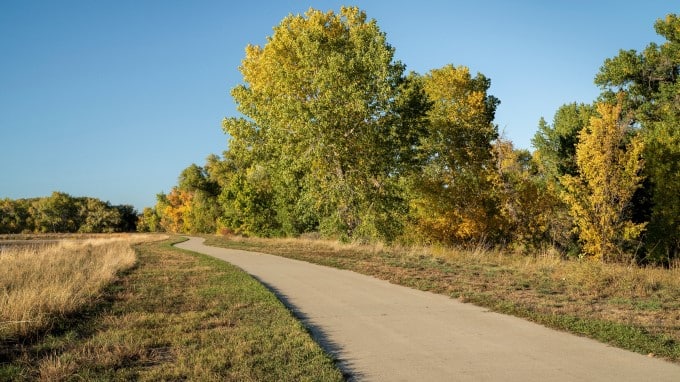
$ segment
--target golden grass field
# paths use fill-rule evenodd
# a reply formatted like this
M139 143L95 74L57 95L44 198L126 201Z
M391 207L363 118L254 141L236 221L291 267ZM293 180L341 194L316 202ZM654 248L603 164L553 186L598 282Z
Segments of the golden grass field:
M149 235L118 235L111 237L77 239L73 238L50 242L10 246L4 248L0 254L0 326L0 340L19 339L49 328L56 318L72 314L84 305L96 299L101 289L112 281L117 273L134 265L137 257L131 245L149 239Z

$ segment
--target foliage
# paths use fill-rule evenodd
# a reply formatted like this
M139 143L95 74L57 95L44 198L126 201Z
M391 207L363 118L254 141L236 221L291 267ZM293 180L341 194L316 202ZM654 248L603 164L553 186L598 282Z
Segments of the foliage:
M0 233L19 233L32 230L28 227L32 225L32 219L29 213L29 208L32 201L24 199L14 200L6 198L1 200L0 201Z
M71 233L75 232L90 233L129 232L136 230L137 214L133 207L128 205L113 205L95 198L87 197L73 197L68 194L54 191L50 197L12 200L7 198L0 200L0 233L12 234L23 233Z
M495 199L493 178L494 172L491 144L497 137L497 129L493 122L495 110L500 101L487 93L491 81L479 73L473 79L467 67L449 65L442 68L433 70L423 77L424 89L431 106L426 115L425 133L420 139L418 150L422 163L409 180L413 223L411 228L419 232L427 240L448 243L476 241L493 236L498 227L497 217L497 204Z
M236 163L245 165L236 182L242 187L225 195L225 202L231 202L236 215L254 210L268 209L275 213L275 219L286 233L296 234L299 229L318 229L328 234L342 237L375 236L390 239L397 228L392 225L400 220L394 216L402 207L394 176L408 156L400 155L414 138L396 106L402 100L403 65L393 61L394 50L386 41L375 20L368 20L365 13L356 8L343 7L339 14L310 9L305 15L288 16L278 25L263 47L249 45L240 69L245 83L233 89L232 94L240 112L249 119L232 118L224 120L224 130L231 135L230 148ZM261 193L263 184L272 192L271 196ZM249 230L262 234L256 226L250 226Z
M218 198L224 212L219 219L220 224L227 227L234 227L237 232L250 235L272 236L278 232L280 225L276 215L271 181L268 172L263 166L254 165L242 173L231 174L229 181Z
M158 197L156 206L140 217L141 231L212 232L223 230L249 236L297 236L311 232L342 240L417 243L504 245L523 251L552 246L569 256L584 253L608 260L627 260L636 255L639 262L669 265L680 256L680 100L680 19L674 14L656 22L655 29L667 42L650 45L640 53L627 49L605 61L594 81L603 89L598 102L565 104L557 110L551 123L542 118L532 142L536 151L516 150L511 142L499 137L494 119L499 100L489 93L490 79L479 73L473 76L467 67L448 65L422 74L405 72L405 65L395 59L395 51L377 24L356 7L342 7L339 13L314 10L284 18L262 46L248 45L240 69L244 81L231 91L241 116L223 119L222 129L229 135L229 146L222 156L211 155L203 166L191 165L181 173L176 187ZM0 205L15 216L36 216L36 230L68 229L74 214L54 200L51 206ZM1 216L5 227L17 227L16 218ZM41 211L60 211L58 217Z
M303 15L291 15L282 20L263 46L248 46L240 68L244 82L231 91L242 117L224 119L223 130L230 135L229 148L222 157L210 156L204 168L193 165L182 172L177 186L167 195L160 194L155 209L162 229L177 232L215 232L214 226L197 224L196 211L211 205L219 206L203 220L216 219L217 225L241 234L261 236L295 236L308 232L320 232L326 236L348 240L419 240L451 243L501 239L503 226L499 212L496 173L491 149L498 132L492 120L499 100L487 93L491 81L482 74L471 76L468 68L449 65L422 76L416 73L404 74L404 65L394 59L394 51L375 22L356 7L342 7L339 13L310 10ZM201 190L207 201L195 205Z
M220 187L217 182L211 179L209 174L205 168L192 164L181 172L177 186L173 187L169 194L161 193L157 195L157 202L155 208L145 209L140 218L140 232L175 232L179 233L216 232L217 228L217 220L220 215L221 211L217 202L217 197L220 191ZM216 161L211 156L209 160Z
M562 196L570 208L585 253L601 260L625 260L625 253L635 249L638 238L644 229L645 223L634 223L631 219L631 203L634 193L640 186L643 178L640 174L643 166L641 156L644 145L641 138L635 131L631 131L629 120L621 117L621 106L599 103L596 108L599 116L591 118L589 125L581 131L576 149L576 162L579 176L565 175L560 179L565 188Z
M680 72L680 20L676 14L671 14L655 22L655 31L667 40L660 45L651 42L640 54L634 50L621 50L617 56L606 60L596 78L596 83L603 88L602 99L613 99L620 90L625 90L624 108L632 113L635 123L639 125L645 145L644 156L646 160L645 176L649 179L642 196L651 200L640 201L640 207L651 211L639 211L639 215L649 221L646 242L649 260L668 264L674 258L680 257L680 193L676 191L680 186L680 127L678 123L680 112L678 97L680 93L680 85L677 80Z
M576 149L581 131L589 124L590 118L596 114L594 105L570 103L560 106L554 116L552 124L548 124L542 117L539 123L538 130L531 141L535 149L532 155L537 168L536 181L545 197L550 201L549 205L545 205L540 218L549 224L545 237L548 243L572 255L577 255L581 250L578 240L578 236L573 233L573 220L569 212L569 207L559 195L565 190L560 180L565 175L578 176L578 167L576 163Z
M576 175L578 171L575 159L576 149L580 133L589 122L591 117L595 114L595 109L592 105L571 103L563 105L556 112L551 126L542 117L539 123L538 130L531 142L536 149L534 153L541 172L546 178L545 180L559 185L559 178L564 175Z
M528 150L515 149L510 141L500 138L493 144L493 151L498 173L496 179L496 187L503 224L504 239L515 249L529 249L533 251L548 243L555 245L565 241L559 235L569 229L560 225L565 219L555 215L561 210L561 202L554 191L543 177L539 176L536 162Z
M160 217L155 209L149 207L145 207L142 213L139 217L137 228L137 232L161 232Z

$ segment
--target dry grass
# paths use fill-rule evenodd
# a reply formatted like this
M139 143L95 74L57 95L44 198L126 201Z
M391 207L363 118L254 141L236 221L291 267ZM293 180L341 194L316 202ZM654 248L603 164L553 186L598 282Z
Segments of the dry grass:
M223 261L177 249L169 244L180 240L176 238L162 242L146 242L134 246L137 256L137 264L102 291L102 303L58 330L54 330L30 344L12 347L4 359L0 347L0 381L240 381L342 381L342 374L301 325L273 294L245 272Z
M0 341L18 340L49 328L55 320L75 312L81 307L95 299L103 288L113 280L118 272L134 265L136 257L131 245L137 242L149 240L151 236L133 235L119 235L115 237L92 239L65 239L55 243L9 246L0 251Z
M139 238L146 236L150 236L150 234L143 234L122 232L120 233L37 233L15 234L0 234L0 243L8 241L37 241L54 240L75 239L79 240L88 239L109 239L114 238L136 240Z
M225 246L270 253L368 274L398 284L446 295L502 312L530 319L548 326L591 337L607 343L646 354L652 353L676 361L680 361L680 265L670 269L652 268L563 259L557 253L546 251L530 256L486 249L481 246L468 248L422 247L406 247L378 245L343 244L321 240L297 239L262 239L231 237L208 237L208 244Z

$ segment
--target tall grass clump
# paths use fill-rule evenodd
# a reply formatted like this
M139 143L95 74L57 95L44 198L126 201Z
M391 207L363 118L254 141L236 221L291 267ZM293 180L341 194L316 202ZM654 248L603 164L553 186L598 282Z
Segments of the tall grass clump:
M134 265L136 256L131 244L140 238L117 237L81 240L63 240L57 243L37 245L24 245L6 248L0 251L0 341L12 340L16 341L49 328L59 319L76 312L80 308L96 299L102 289L114 279L117 273Z

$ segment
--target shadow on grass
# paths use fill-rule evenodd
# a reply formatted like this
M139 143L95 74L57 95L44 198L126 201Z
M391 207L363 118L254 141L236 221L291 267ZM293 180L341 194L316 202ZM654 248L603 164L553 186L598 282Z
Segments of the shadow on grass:
M305 328L326 353L330 355L336 365L342 373L345 380L351 382L364 380L365 376L354 368L354 365L341 345L331 340L327 334L323 329L312 321L307 315L291 302L287 296L277 288L255 276L250 275L275 295L294 316L298 320L302 323Z

